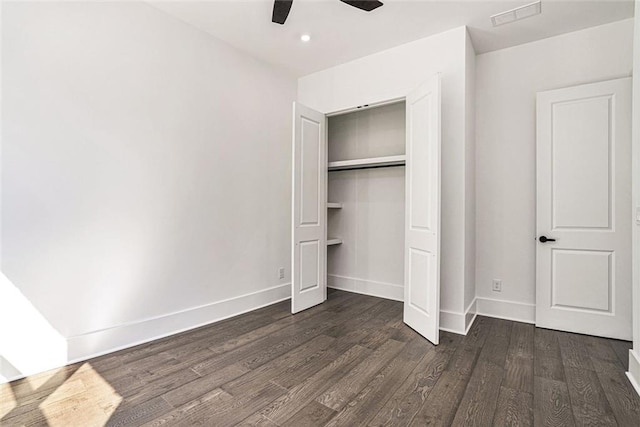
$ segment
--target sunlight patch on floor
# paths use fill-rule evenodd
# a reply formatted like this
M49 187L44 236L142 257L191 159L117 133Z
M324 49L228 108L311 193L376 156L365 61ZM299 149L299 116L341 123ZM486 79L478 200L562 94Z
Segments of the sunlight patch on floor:
M14 409L17 405L15 397L8 384L3 384L5 385L0 385L0 420Z
M102 426L109 420L123 399L103 377L93 369L89 363L85 363L63 384L50 394L39 406L49 426L68 426L71 419L75 425L92 426Z

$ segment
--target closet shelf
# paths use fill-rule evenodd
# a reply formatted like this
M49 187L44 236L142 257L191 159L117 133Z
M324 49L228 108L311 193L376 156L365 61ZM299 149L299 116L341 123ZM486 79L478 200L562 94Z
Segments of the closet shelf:
M330 209L340 209L344 206L343 205L342 203L328 202L327 204L327 208Z
M338 238L328 238L327 241L327 246L336 245L342 244L342 239Z
M390 156L371 158L328 162L328 171L334 171L369 168L391 166L398 166L405 165L406 155L396 155L394 156Z

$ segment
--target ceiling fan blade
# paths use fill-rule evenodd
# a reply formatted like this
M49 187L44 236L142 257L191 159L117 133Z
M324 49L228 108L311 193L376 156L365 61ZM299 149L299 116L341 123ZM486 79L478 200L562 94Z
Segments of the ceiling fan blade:
M284 24L289 14L292 4L293 0L275 0L273 9L272 20L273 23Z
M379 1L373 0L339 0L344 3L362 10L369 12L383 5L383 3Z

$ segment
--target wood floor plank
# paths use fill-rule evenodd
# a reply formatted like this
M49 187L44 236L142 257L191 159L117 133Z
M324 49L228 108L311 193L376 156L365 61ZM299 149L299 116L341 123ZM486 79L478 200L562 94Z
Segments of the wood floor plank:
M361 331L370 332L378 329L398 315L398 302L387 300L383 300L369 306L366 310L356 313L351 313L349 322L334 326L326 331L327 335L338 338L347 334Z
M371 349L376 349L390 339L394 339L394 341L406 342L406 339L402 339L398 340L393 338L394 336L399 335L399 329L397 319L392 320L394 321L388 323L381 328L369 334L363 339L359 343L359 344ZM404 338L401 333L399 337Z
M458 347L462 340L459 336L451 334L441 334L440 344L437 348L427 352L420 361L416 367L382 408L378 412L368 425L375 426L407 426L422 407L429 396L448 365L452 355Z
M254 413L254 414L238 423L238 426L247 427L278 427L278 425L262 415L258 413Z
M504 369L490 362L482 361L477 364L467 386L465 393L455 415L453 425L458 426L476 426L481 427L491 425L495 413L498 396L504 373Z
M618 425L623 426L627 426L640 425L640 397L634 390L625 374L623 370L616 370L609 369L596 372L603 390L616 418Z
M360 363L353 367L348 374L335 383L321 395L316 398L318 402L336 411L341 409L354 397L358 394L361 390L383 367L387 362L398 354L406 344L389 339L369 356Z
M261 411L262 414L272 421L278 424L282 424L295 415L301 407L305 406L351 370L349 369L372 351L362 346L355 345L318 372L290 389L288 393L279 398Z
M570 427L575 426L571 405L568 388L565 382L543 377L536 377L534 381L534 426L562 427Z
M327 423L327 427L334 426L342 426L365 425L376 415L380 407L386 403L414 369L427 352L433 351L433 345L414 333L414 339L408 342L401 355L392 359L375 377L372 381L367 384L340 412Z
M486 340L493 325L493 319L486 317L482 316L478 316L472 326L468 332L465 336L464 343L465 346L474 347L483 347Z
M625 369L618 356L606 339L592 336L582 336L582 338L588 351L588 353L594 368L597 372L608 371L618 372Z
M349 320L337 326L342 329L342 333L335 333L331 335L332 329L324 332L337 338L329 348L320 352L319 357L291 366L276 376L272 381L281 386L289 389L295 385L300 383L300 378L307 378L326 366L350 348L357 344L361 345L361 342L365 340L369 334L376 330L377 321L381 319L386 319L388 314L384 314L393 306L385 303L375 305L359 315L353 320Z
M173 389L165 393L163 397L172 407L177 408L193 400L212 392L213 390L220 389L221 385L248 372L247 369L237 364L233 364L205 376L199 377L195 380Z
M612 348L618 357L618 358L622 364L625 371L628 371L629 367L629 350L631 350L633 346L633 342L619 340L609 339L609 344Z
M492 319L491 329L479 356L479 362L489 362L504 368L508 349L510 343L511 333L513 326L513 322L508 321L501 319Z
M534 333L535 329L534 325L516 322L514 322L511 333L509 352L517 356L532 357L534 346Z
M225 403L233 400L233 397L221 389L215 389L188 402L183 405L168 412L142 425L148 427L171 426L189 417L191 413L200 410L211 401L215 404Z
M509 427L527 427L533 425L533 395L527 392L501 387L498 399L498 403L494 418L493 425Z
M290 332L295 332L300 329L321 319L325 320L331 318L327 313L333 308L340 307L340 311L344 314L339 318L344 318L345 314L349 312L357 312L365 310L369 304L375 304L375 300L368 302L361 302L351 296L346 296L342 298L334 297L321 306L314 307L299 313L294 316L290 314L273 322L267 322L259 327L218 344L214 347L210 346L211 350L216 354L223 354L248 344L254 343L260 339L264 339L271 334L275 336L282 336Z
M506 358L504 379L502 385L504 387L529 393L533 393L534 359L534 326L522 323L514 323L511 333L510 342Z
M206 375L216 371L238 360L248 360L265 362L287 352L320 334L325 330L335 324L336 320L332 318L323 318L319 322L314 319L307 319L302 321L299 328L295 329L287 329L280 332L274 333L211 358L205 360L191 367L192 369L200 375ZM247 362L248 368L257 367L256 363Z
M590 358L588 350L581 335L555 331L558 335L558 340L562 356L563 365L566 367L576 368L581 369L594 370L593 364Z
M109 427L122 427L134 425L139 425L157 418L161 414L168 413L171 409L171 407L161 396L132 407L124 411L118 411L110 419L106 426Z
M534 376L559 381L565 381L564 371L564 367L561 359L543 356L535 356L534 359Z
M312 427L324 425L335 416L336 411L316 401L311 401L306 405L291 418L289 420L282 424L282 426L293 427Z
M503 385L508 388L519 390L529 393L533 393L534 365L533 357L520 356L514 355L507 355Z
M433 390L426 399L424 404L417 412L409 425L414 426L437 425L448 426L452 424L461 400L469 380L468 376L463 375L447 370L441 376L438 380Z
M410 425L422 426L425 425L451 425L453 421L468 384L470 376L475 368L481 349L475 346L468 346L460 345L457 349L452 358L445 371L438 380L432 391L425 400L424 404L417 412Z
M314 359L321 357L326 350L336 339L325 335L320 335L298 347L266 364L252 370L247 369L246 373L223 384L222 388L229 393L236 395L245 393L259 384L267 382L292 366L312 364Z
M474 346L466 346L462 345L457 348L446 368L447 371L452 371L458 375L466 377L470 376L475 368L480 351L480 349Z
M560 350L557 331L549 330L551 329L536 328L534 332L534 350L536 357L540 356L561 359L562 355Z
M149 402L169 393L174 389L190 383L200 377L191 370L185 368L166 376L162 376L154 381L146 384L142 389L135 394L127 397L124 402L115 407L111 417L116 417L122 414L126 414L135 413L138 407L142 407ZM153 419L157 418L161 415L172 410L171 406L162 405L154 410Z
M596 425L605 426L609 425L613 426L617 425L615 417L603 390L599 379L593 370L583 369L564 366L574 416L577 424L582 425Z
M534 376L565 382L564 370L560 348L558 341L557 333L554 331L537 328L534 334Z
M187 417L173 424L175 426L211 425L211 420L215 420L215 425L222 427L235 425L255 412L259 411L265 406L283 394L285 390L271 383L266 383L265 385L249 393L233 396L233 399L227 399L222 402L209 401L198 407L193 411L189 412Z
M284 393L283 389L268 382L261 387L241 396L233 396L221 390L215 390L208 394L199 398L195 406L190 402L163 415L160 419L156 419L152 425L158 425L162 423L169 423L173 426L188 426L201 425L206 426L214 424L218 426L231 426L239 423Z

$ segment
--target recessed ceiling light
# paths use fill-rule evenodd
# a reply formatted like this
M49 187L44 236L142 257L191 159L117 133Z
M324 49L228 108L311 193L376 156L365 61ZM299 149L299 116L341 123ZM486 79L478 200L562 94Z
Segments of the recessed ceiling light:
M303 36L302 34L300 38L301 40L301 41L305 42L309 42L311 40L311 36L308 34L303 34Z
M494 27L495 27L512 22L533 16L541 13L541 1L539 0L538 1L513 9L491 16L492 23Z

